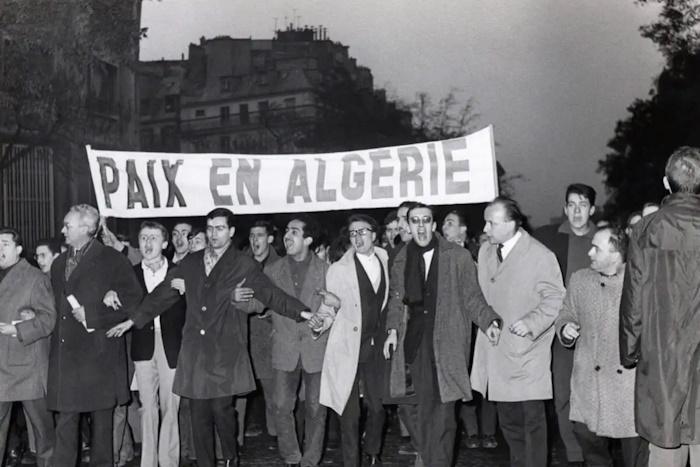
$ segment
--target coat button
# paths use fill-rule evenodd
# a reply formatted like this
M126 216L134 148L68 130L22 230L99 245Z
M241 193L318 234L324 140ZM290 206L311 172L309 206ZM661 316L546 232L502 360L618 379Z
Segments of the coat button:
M428 314L428 311L426 310L424 310L424 314Z
M65 339L61 339L61 343L65 343Z
M354 331L358 331L358 327L354 327L353 329Z
M66 316L64 316L61 318L65 320L66 318Z
M598 365L596 365L594 369L596 370L594 371L600 371L601 367Z
M203 335L205 335L205 330L201 329L203 330L200 330L200 334Z
M491 283L495 283L495 278L491 278Z
M206 305L205 307L204 305L201 309L202 311L206 311L207 309Z
M620 369L618 369L617 372L618 374L622 374L624 372Z

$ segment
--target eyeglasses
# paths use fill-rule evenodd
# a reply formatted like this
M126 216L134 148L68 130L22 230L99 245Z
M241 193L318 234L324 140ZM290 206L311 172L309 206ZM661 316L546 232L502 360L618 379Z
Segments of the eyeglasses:
M433 220L431 216L427 216L421 217L415 216L410 218L410 223L416 225L427 225L432 224Z
M349 237L353 238L359 235L362 236L366 235L367 233L374 232L374 230L367 228L363 228L356 230L352 230L348 232Z

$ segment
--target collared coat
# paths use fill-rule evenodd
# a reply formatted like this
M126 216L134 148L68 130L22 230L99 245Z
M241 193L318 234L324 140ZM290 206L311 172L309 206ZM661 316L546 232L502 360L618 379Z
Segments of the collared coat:
M192 399L206 399L224 397L249 393L256 387L248 350L248 317L245 309L239 308L231 302L231 294L242 280L246 279L245 286L254 289L255 297L265 305L293 319L301 320L300 313L309 307L275 287L263 272L261 265L249 256L229 246L207 277L204 262L204 251L188 254L144 300L129 316L140 329L180 299L180 293L170 286L171 279L180 278L185 280L187 309L181 348L172 391L181 396Z
M635 403L636 429L640 436L659 447L673 448L683 444L700 444L700 378L697 373L700 360L700 226L700 196L678 193L666 197L659 211L642 219L634 228L630 240L620 313L620 362L627 367L636 366L636 384Z
M362 321L361 298L355 260L355 249L350 249L340 260L329 267L326 278L327 290L337 296L342 303L336 314L323 305L320 312L336 315L328 336L328 342L323 363L320 392L320 403L331 408L337 413L342 415L351 393L358 367L362 329ZM383 270L385 283L389 285L388 264L388 253L383 249L375 247L374 251L379 260ZM388 300L390 287L386 287L381 308L383 312ZM384 346L384 339L374 345Z
M126 344L124 338L107 338L106 333L110 328L126 319L126 310L134 307L142 299L142 292L129 260L121 253L94 240L66 282L64 273L68 252L62 254L52 263L51 278L58 315L51 341L47 400L49 409L61 412L86 412L106 409L127 403L130 397L128 385ZM67 299L72 294L85 309L86 326L95 330L89 334L84 326L73 317L71 306ZM108 291L116 291L123 306L118 311L104 305L103 300Z
M619 310L624 276L624 272L610 277L603 276L589 267L575 272L571 277L563 307L555 323L556 333L562 345L572 347L574 342L563 337L561 331L569 323L580 325L580 335L575 344L573 370L571 379L570 420L585 424L590 431L602 437L617 438L636 437L634 414L634 394L635 376L634 371L622 367L619 360Z
M471 352L472 323L476 323L478 327L484 331L495 321L500 321L499 315L488 305L478 285L476 267L470 253L462 247L447 241L441 235L436 233L438 244L436 253L440 255L438 263L438 289L433 344L440 399L444 403L463 399L472 400L472 393L468 368ZM406 390L405 360L403 350L408 311L403 302L405 291L404 273L406 265L407 248L403 248L395 258L390 277L390 287L387 317L387 330L397 329L399 342L392 359L390 390L390 397L405 397Z
M272 314L273 329L272 336L272 368L284 371L294 371L301 360L302 369L309 373L316 373L322 371L324 355L329 334L325 333L315 340L307 322L299 322L284 316L274 307L269 307L276 313ZM323 298L318 292L326 289L326 275L329 265L324 261L317 257L313 252L309 252L311 257L303 286L300 294L297 298L313 313L319 310ZM275 263L267 265L264 270L274 284L290 296L296 297L296 292L292 278L290 262L294 261L290 256L285 256Z
M254 371L256 379L268 379L272 378L272 364L271 360L272 346L272 334L273 330L271 313L269 313L260 319L259 315L253 314L249 317L250 335L250 352ZM280 258L275 250L271 245L265 264L275 264Z
M31 310L35 313L35 318L16 324L17 337L0 335L0 401L15 401L40 399L46 395L50 344L49 337L55 325L56 315L53 296L49 278L38 269L31 266L26 260L21 259L11 269L0 283L0 322L9 323L20 320L20 311Z
M503 329L497 346L492 346L482 332L478 333L472 370L471 381L475 389L492 401L511 402L552 399L551 346L555 332L553 324L562 306L565 293L561 271L554 254L521 228L521 236L500 266L497 259L497 245L486 243L480 248L478 264L479 283L488 302L503 319ZM511 325L522 318L533 332L525 337L519 337L508 330Z

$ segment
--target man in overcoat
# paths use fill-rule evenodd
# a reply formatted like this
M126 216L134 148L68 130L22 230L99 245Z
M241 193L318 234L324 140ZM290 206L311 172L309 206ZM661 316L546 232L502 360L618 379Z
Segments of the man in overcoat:
M613 460L609 448L609 439L620 439L625 467L647 467L649 450L648 443L636 434L634 418L634 392L635 376L634 371L621 367L619 359L619 312L624 276L627 237L623 229L614 227L603 227L594 235L589 253L590 267L578 271L571 277L563 307L555 323L558 338L564 346L571 347L576 344L571 382L571 404L570 417L586 464L592 466L613 465Z
M488 242L483 244L479 252L478 267L479 283L487 301L504 320L504 326L498 346L489 346L483 333L477 335L471 379L475 389L492 401L496 402L501 430L510 448L511 465L521 465L529 467L544 467L547 463L547 429L544 401L552 398L551 361L551 349L554 332L553 324L561 308L565 293L561 272L554 254L520 227L524 218L516 202L508 198L499 197L486 206L484 231L488 237Z
M435 232L436 226L432 207L417 202L406 214L413 239L399 253L394 261L391 274L384 352L386 358L393 357L391 380L391 396L400 397L406 394L406 379L404 363L409 365L416 396L420 431L419 451L424 465L432 467L447 467L452 465L456 427L455 401L472 399L468 368L471 345L471 326L473 321L488 335L493 343L497 342L500 331L500 318L486 302L478 286L475 263L467 250L447 241ZM406 313L410 314L406 325L402 326Z
M671 155L666 165L664 185L671 194L663 201L661 209L652 215L645 217L632 229L620 313L620 356L622 365L630 367L636 366L635 412L637 433L650 442L650 467L685 466L689 455L691 465L700 466L700 330L700 222L700 148L682 147Z
M124 338L108 339L105 332L126 317L125 309L132 308L141 300L142 293L128 259L117 251L100 243L95 237L99 223L99 213L93 206L77 205L71 208L64 218L62 231L70 248L52 263L51 277L58 316L51 340L48 386L48 408L56 412L56 445L54 455L54 466L72 466L77 462L79 416L81 412L91 412L91 466L113 466L113 413L115 406L126 404L130 397L127 378L127 357ZM123 307L116 309L107 306L104 302L109 292L117 293Z
M248 317L245 310L232 303L232 295L236 287L243 285L253 290L257 299L266 306L298 322L311 318L307 306L274 286L255 260L232 246L231 241L235 231L233 213L226 208L216 208L207 215L208 248L187 255L145 299L130 314L130 319L113 328L108 334L119 336L135 325L141 329L157 316L169 309L180 297L180 292L170 286L172 279L183 279L187 308L182 344L172 391L190 401L197 464L201 467L214 467L216 463L214 440L214 426L220 435L225 464L229 467L238 466L234 397L252 392L256 387L248 350Z
M361 462L360 451L360 419L362 404L359 388L362 380L364 402L368 409L365 425L364 451L367 456L366 465L381 465L380 456L385 418L385 411L382 402L384 365L382 351L385 335L384 327L380 326L382 314L387 302L389 289L388 256L386 250L374 246L377 236L378 225L374 219L364 214L353 214L347 220L348 232L353 248L344 254L340 260L330 266L326 279L327 291L339 298L339 309L322 305L322 312L327 318L323 320L322 331L331 326L322 370L320 400L323 405L331 408L340 415L344 467L359 467Z
M10 420L11 409L14 401L21 401L29 420L28 429L34 430L37 454L38 467L52 467L54 440L53 418L46 405L46 390L48 373L49 337L55 325L56 315L49 277L20 257L23 249L22 240L18 232L12 229L0 229L0 459L4 458Z

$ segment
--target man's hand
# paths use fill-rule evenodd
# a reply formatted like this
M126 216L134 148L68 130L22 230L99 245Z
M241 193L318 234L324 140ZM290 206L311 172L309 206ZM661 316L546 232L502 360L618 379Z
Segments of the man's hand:
M269 315L270 317L270 310L269 308L265 308L261 313L254 315L259 319L266 319Z
M176 278L171 280L171 288L178 290L180 294L181 295L185 294L185 283L184 279L178 278Z
M398 341L397 331L395 329L391 329L388 334L387 338L385 341L383 351L384 355L387 360L391 358L393 352L395 352L397 347Z
M82 305L80 307L73 310L72 309L72 314L77 321L82 323L86 320L85 313L85 309Z
M8 323L0 323L0 334L10 336L15 336L17 335L17 331L16 326Z
M487 336L492 345L495 346L498 344L500 337L501 330L499 326L497 321L493 321L491 325L487 328L486 333Z
M103 299L103 302L106 306L111 307L117 311L122 305L118 297L117 292L109 290L105 295Z
M308 322L308 326L313 330L317 332L319 332L322 328L324 324L324 318L318 313L314 313L311 318Z
M575 341L579 336L580 324L570 322L566 324L562 329L561 334L566 340L571 341Z
M107 337L120 337L126 332L133 327L134 323L133 321L129 319L113 327L106 333Z
M234 303L238 303L247 302L254 297L254 292L252 288L244 287L243 288L243 284L247 281L245 277L242 281L237 284L234 290L231 295L231 301Z
M521 319L512 324L509 329L511 333L521 337L526 337L527 335L532 333L527 324Z
M323 304L329 307L337 309L341 307L341 302L339 298L334 294L328 291L324 290L319 290L318 293L322 298Z
M300 314L301 318L305 320L310 320L314 314L307 310L305 311L301 311Z
M34 311L30 309L25 309L21 311L20 312L20 317L22 321L26 321L31 319L35 319L36 315Z

